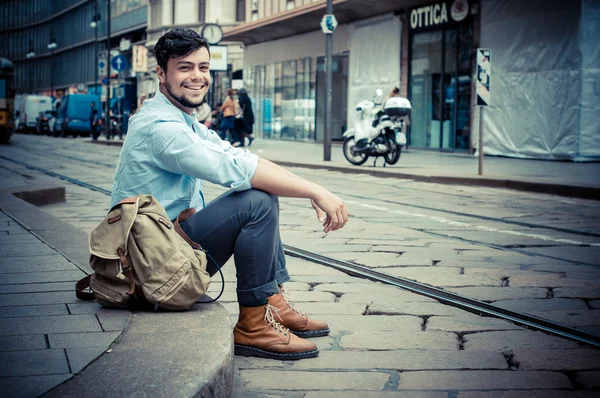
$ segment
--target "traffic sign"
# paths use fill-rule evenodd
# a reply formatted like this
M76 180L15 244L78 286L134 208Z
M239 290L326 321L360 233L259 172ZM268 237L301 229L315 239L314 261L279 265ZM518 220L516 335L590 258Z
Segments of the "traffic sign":
M113 57L112 57L111 61L111 65L114 70L118 72L120 72L126 69L127 67L127 61L126 57L120 54Z
M103 77L101 81L103 83L101 84L108 85L109 83L109 78L110 77L106 76L104 77Z
M476 84L477 104L479 106L488 106L490 102L490 89L491 67L491 49L479 48L477 50L477 80Z
M102 59L98 61L98 75L105 75L107 74L106 61Z
M338 24L337 20L333 14L325 14L322 19L320 23L322 30L325 34L333 34Z

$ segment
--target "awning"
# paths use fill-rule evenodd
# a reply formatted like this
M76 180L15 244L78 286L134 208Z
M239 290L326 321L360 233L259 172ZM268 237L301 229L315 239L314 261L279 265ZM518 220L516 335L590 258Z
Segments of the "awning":
M279 13L254 21L238 25L224 32L223 41L240 42L247 44L253 44L282 38L320 29L320 22L326 11L326 1L319 1L295 8L291 10ZM334 14L339 24L343 24L413 7L425 1L422 0L333 0Z

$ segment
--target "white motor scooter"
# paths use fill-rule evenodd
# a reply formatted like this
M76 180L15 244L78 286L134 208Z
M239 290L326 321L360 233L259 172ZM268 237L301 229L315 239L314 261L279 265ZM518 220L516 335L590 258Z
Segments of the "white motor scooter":
M401 97L390 97L381 108L381 102L377 103L377 100L381 101L382 89L377 89L373 101L364 100L358 103L356 107L357 114L355 119L354 128L347 130L343 135L345 139L343 147L343 154L349 162L355 165L360 165L366 162L369 156L375 156L374 167L379 156L383 156L385 160L384 166L397 163L400 157L402 148L406 143L406 137L402 129L404 122L404 117L409 115L411 111L411 105L408 99Z

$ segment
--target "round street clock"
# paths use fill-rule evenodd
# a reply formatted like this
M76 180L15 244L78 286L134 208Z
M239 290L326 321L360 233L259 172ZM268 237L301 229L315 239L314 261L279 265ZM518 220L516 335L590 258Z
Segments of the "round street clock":
M218 44L221 40L223 36L223 33L221 28L218 24L209 23L204 25L202 29L201 34L204 38L206 38L210 45L214 45Z

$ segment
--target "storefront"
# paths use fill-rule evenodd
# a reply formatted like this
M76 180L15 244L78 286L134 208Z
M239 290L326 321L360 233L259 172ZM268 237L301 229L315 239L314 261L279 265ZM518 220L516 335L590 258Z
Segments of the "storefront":
M451 0L409 9L406 18L409 34L408 95L413 107L409 137L409 145L418 148L430 148L454 151L466 151L470 150L472 84L474 20L467 0Z

